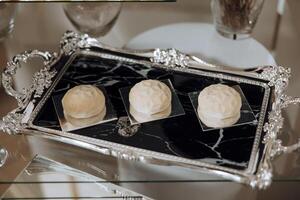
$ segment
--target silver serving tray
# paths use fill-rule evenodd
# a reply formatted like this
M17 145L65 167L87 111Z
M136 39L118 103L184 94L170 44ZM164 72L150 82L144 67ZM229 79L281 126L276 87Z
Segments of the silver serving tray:
M288 80L290 76L290 69L279 66L264 66L245 71L236 70L210 64L194 56L184 54L174 49L158 49L139 51L115 49L104 45L95 39L85 34L83 35L68 31L63 36L60 43L61 51L57 53L42 52L37 50L28 51L15 56L7 65L2 74L2 83L7 93L15 98L18 103L18 107L4 116L1 122L1 129L8 134L28 134L47 138L75 145L119 158L161 165L174 165L187 167L219 175L228 179L247 184L261 189L269 186L272 180L272 171L271 160L280 154L292 152L300 147L300 141L290 146L283 146L281 141L278 137L279 132L283 125L282 109L291 104L299 104L300 98L294 98L286 95L285 91L288 85ZM47 99L63 72L58 72L53 66L63 59L70 58L66 63L66 67L78 53L86 55L98 56L102 58L106 58L128 62L140 63L175 71L192 73L250 84L257 85L265 89L265 94L263 103L261 109L256 133L249 163L249 167L245 170L238 170L190 159L178 157L161 153L115 143L51 129L34 125L32 122ZM44 67L33 75L33 82L30 87L20 92L13 89L13 76L21 65L21 63L36 57L44 59ZM125 126L119 127L119 133L130 134L137 127L127 127L125 122ZM258 159L259 143L264 143L261 155ZM100 48L106 51L106 53L98 53L93 51L93 48ZM272 100L272 106L271 111L267 114L267 104ZM116 55L116 53L130 55L130 58L126 58Z

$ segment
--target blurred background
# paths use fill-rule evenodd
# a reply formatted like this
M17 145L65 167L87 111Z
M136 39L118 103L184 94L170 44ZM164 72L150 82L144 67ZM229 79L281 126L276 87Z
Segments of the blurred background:
M147 2L143 3L128 2L124 2L119 16L111 30L103 37L98 38L103 42L112 46L118 47L122 47L132 38L140 33L152 28L168 24L183 22L192 22L213 23L212 15L210 7L210 0L196 1L198 0L182 0L175 3L151 3ZM11 57L17 53L30 49L38 49L52 51L58 51L58 43L63 33L67 30L76 30L66 16L63 10L62 4L56 3L27 3L18 5L18 9L16 14L15 25L13 32L7 40L0 44L1 51L5 51L6 56L2 56L2 62L5 63L5 58ZM277 64L287 66L295 67L299 65L300 59L298 55L300 41L299 35L300 29L299 14L300 2L296 0L287 0L283 8L282 15L278 21L279 11L278 7L282 0L278 1L274 0L265 0L263 8L252 36L254 38L266 47L273 54ZM275 25L279 22L278 29ZM296 73L293 77L297 77Z

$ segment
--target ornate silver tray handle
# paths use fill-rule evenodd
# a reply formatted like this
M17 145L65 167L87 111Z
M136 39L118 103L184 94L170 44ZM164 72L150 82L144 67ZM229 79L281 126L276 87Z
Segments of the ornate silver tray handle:
M9 113L2 119L1 124L1 129L5 132L9 134L15 134L19 133L22 129L26 127L26 121L24 121L26 113L24 109L31 103L34 104L35 102L34 98L39 98L42 94L46 88L50 86L52 82L51 80L55 75L57 71L50 69L52 65L57 57L56 53L43 52L36 50L31 51L27 51L21 54L14 56L12 60L7 63L7 65L2 74L2 84L5 89L6 93L15 98L19 107ZM21 67L21 63L24 62L26 63L29 59L38 57L44 59L44 67L33 75L31 87L27 88L23 88L23 92L16 91L13 87L13 75L15 75L17 70Z
M292 104L300 104L300 98L287 96L285 93L291 72L289 68L285 68L281 66L268 66L258 67L248 71L229 70L223 67L207 63L199 58L179 52L175 49L157 49L141 51L116 49L103 45L95 39L88 36L68 31L64 35L60 43L61 47L61 51L59 54L39 51L38 50L28 51L15 56L7 65L2 74L2 83L7 93L15 98L18 103L18 107L4 116L1 122L1 129L8 134L19 134L28 128L28 119L36 103L36 99L40 98L45 90L50 87L54 77L57 72L52 67L55 62L59 60L60 57L69 55L80 49L88 49L92 47L98 47L110 50L133 55L147 57L153 63L159 64L171 69L175 68L180 69L191 68L206 69L218 72L226 72L268 81L268 85L274 88L274 98L272 101L272 109L268 116L268 121L263 125L265 134L263 140L265 147L265 151L263 155L262 161L259 165L255 174L249 174L246 180L240 180L240 182L249 184L253 187L257 187L261 189L269 186L272 180L272 171L271 160L279 155L292 152L300 148L300 139L295 144L288 146L284 146L278 136L283 125L284 119L282 115L282 110ZM44 67L33 75L31 87L24 89L21 93L13 89L13 76L19 67L21 62L27 62L27 60L34 57L38 57L44 59Z

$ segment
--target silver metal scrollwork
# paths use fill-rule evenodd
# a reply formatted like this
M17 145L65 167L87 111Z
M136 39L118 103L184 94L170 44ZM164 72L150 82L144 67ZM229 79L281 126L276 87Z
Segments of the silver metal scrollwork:
M167 49L165 50L159 49L158 48L154 50L152 59L150 57L151 62L164 65L172 68L173 67L182 67L182 68L186 67L190 58L188 55L184 54L173 48Z
M269 66L268 68L264 68L263 72L260 75L259 73L259 77L265 79L269 81L268 85L269 84L271 86L275 86L275 92L282 93L283 90L285 90L288 84L289 78L291 73L291 69L280 66Z
M275 94L277 97L273 103L272 108L273 108L268 117L268 122L266 122L264 126L264 130L266 134L263 140L266 144L271 141L273 147L270 153L271 157L279 154L285 152L290 152L295 149L300 147L300 143L293 145L289 147L283 147L281 144L281 140L277 139L277 136L282 127L283 127L284 119L282 115L282 109L286 108L291 104L300 104L300 98L298 97L295 98L288 96L284 93L288 84L291 71L290 68L285 68L281 66L270 67L264 70L260 75L260 77L269 80L269 85L275 87Z
M298 138L298 141L294 144L287 146L283 146L282 144L282 140L279 139L278 140L274 132L275 131L281 128L283 123L283 118L279 110L275 110L270 114L274 115L276 119L274 119L272 120L276 122L273 123L274 130L271 129L268 133L274 137L273 138L276 138L273 142L273 145L270 154L271 158L272 158L279 155L283 153L290 153L300 148L300 138ZM298 97L291 97L286 95L282 95L282 96L279 107L280 107L280 111L290 105L295 104L300 104L300 98ZM275 137L274 136L272 135L275 135Z
M50 66L57 56L56 54L52 54L48 52L43 52L36 50L31 51L26 51L13 57L13 59L7 63L7 65L2 75L2 84L5 89L6 93L14 97L17 101L20 108L25 108L23 107L27 105L32 93L35 93L35 97L39 97L45 88L49 87L51 78L53 78L56 73L55 70L50 71ZM27 63L28 59L36 57L44 59L44 68L34 74L32 80L33 82L30 87L25 89L21 92L16 91L13 87L13 77L16 73L17 69L21 67L21 63L23 62Z
M52 83L52 79L55 75L57 73L55 69L50 69L52 65L57 57L56 53L43 52L36 50L28 51L14 56L12 60L7 63L7 65L2 74L2 83L6 93L12 96L16 99L18 104L18 108L12 111L5 116L3 118L1 122L0 127L3 131L9 134L16 134L26 126L22 121L24 117L24 113L22 112L32 99L33 94L33 99L41 96L45 89L49 87ZM42 58L44 67L33 75L31 87L27 88L23 88L22 92L16 91L13 87L13 77L21 66L22 62L26 63L30 58Z
M92 46L96 46L100 47L102 46L100 42L97 40L88 36L87 34L82 34L76 33L72 31L66 31L62 37L61 41L60 42L61 49L61 53L68 55L72 54L73 53L77 50L81 48L88 48Z
M17 114L15 110L13 111L12 111L2 118L1 124L0 127L3 131L4 132L10 135L18 134L24 127L25 129L25 125L22 121L23 117L24 119L24 114L18 113Z
M300 98L298 97L294 98L286 95L285 91L288 84L291 71L290 68L285 68L281 66L271 66L264 69L262 73L258 75L259 77L269 81L268 86L274 86L275 92L276 97L272 105L272 111L269 113L268 120L264 125L264 132L266 132L263 141L266 146L266 150L264 162L262 164L259 168L255 176L251 179L250 184L253 187L257 187L261 189L264 189L270 185L272 180L272 167L270 163L271 159L283 153L289 153L294 151L300 148L300 140L296 143L292 145L288 146L283 146L281 140L277 138L279 133L283 126L284 120L282 113L282 109L285 108L291 104L300 104Z
M249 183L252 188L256 187L260 189L266 189L271 184L273 175L272 170L271 164L269 162L265 162L258 170L258 171L254 177L250 178L250 183Z
M141 124L131 125L128 117L120 117L117 123L116 128L117 128L118 134L124 137L130 137L136 134L141 125L139 125Z

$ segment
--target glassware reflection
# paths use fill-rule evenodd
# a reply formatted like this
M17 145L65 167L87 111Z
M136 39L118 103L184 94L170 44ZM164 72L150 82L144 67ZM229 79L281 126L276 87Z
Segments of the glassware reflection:
M5 39L6 36L11 33L14 27L14 25L15 17L17 9L17 4L11 3L1 3L0 6L0 41L4 39Z
M129 199L150 200L150 198L112 183L79 170L41 156L36 156L31 162L17 178L13 184L9 187L2 197L9 199L75 199ZM21 182L23 184L16 184Z
M1 147L0 148L0 167L1 167L5 164L8 154L7 150Z
M122 4L119 2L100 2L96 3L66 3L62 6L66 15L76 29L83 33L86 33L94 37L103 36L109 32L115 23L120 13Z

